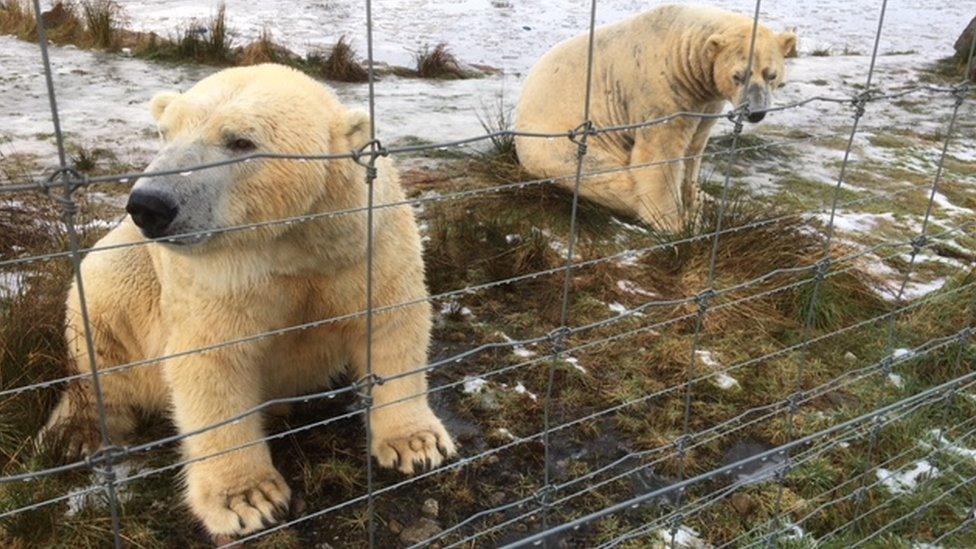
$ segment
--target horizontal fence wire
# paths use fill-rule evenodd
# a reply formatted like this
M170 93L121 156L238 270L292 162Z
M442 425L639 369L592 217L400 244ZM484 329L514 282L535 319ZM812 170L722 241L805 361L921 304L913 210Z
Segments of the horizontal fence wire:
M893 327L897 317L952 296L967 297L976 281L967 281L905 302L904 295L921 253L969 232L976 224L971 220L933 233L931 214L960 107L973 88L968 80L952 85L916 85L883 91L872 83L887 2L883 0L864 88L849 96L816 95L754 112L741 104L721 113L677 112L632 124L599 127L590 119L590 102L597 0L591 0L585 107L578 128L558 133L499 130L461 139L385 148L376 138L371 0L365 0L369 83L370 141L363 149L307 155L256 153L229 160L154 171L88 176L68 167L39 0L32 0L59 158L55 172L0 185L0 196L39 191L59 205L68 238L68 250L0 260L0 268L14 268L51 260L70 259L79 290L91 371L0 390L2 399L78 381L92 381L97 401L103 448L86 459L54 467L0 476L0 484L24 482L88 469L98 474L99 484L0 513L0 520L89 494L104 493L111 514L113 542L122 547L118 487L275 440L360 416L366 421L366 488L364 494L287 520L223 545L239 545L358 504L366 505L368 546L376 547L375 502L383 495L529 443L541 443L545 452L542 487L537 493L473 513L413 547L438 543L453 547L477 542L538 515L543 527L508 546L541 545L613 515L656 502L674 500L660 509L661 515L600 544L610 548L651 535L662 535L673 546L682 525L757 480L747 478L725 482L753 466L786 458L774 478L779 490L774 517L752 526L722 546L772 544L823 511L879 490L912 462L884 469L920 452L916 446L875 461L877 439L884 429L970 391L976 383L976 371L955 371L952 379L827 427L805 434L793 426L798 410L817 399L948 348L970 346L976 321L896 354ZM185 237L208 236L325 220L358 214L367 217L366 309L334 317L298 324L175 353L113 365L97 365L80 267L84 255L162 243ZM140 367L158 367L162 362L363 318L367 327L367 376L351 385L301 396L271 399L205 427L131 446L116 445L109 439L99 379ZM373 222L376 211L498 195L506 192L559 185L574 183L567 252L561 266L483 283L384 306L374 306L372 296ZM78 239L76 194L96 185L132 185L141 177L180 175L234 164L267 161L354 162L364 167L369 199L365 206L236 225L111 245L81 246ZM484 379L542 366L548 373L542 429L409 478L379 487L374 480L369 422L372 411L461 386L465 379L435 385L425 392L375 406L370 395L374 386L391 380L448 369L489 352L546 346L549 351L531 359L478 373ZM876 238L872 244L833 250L836 214L843 209L883 201L922 190L913 184L844 202L839 200L859 123L870 105L922 94L955 100L919 234L911 239ZM575 258L580 184L588 178L704 159L726 163L715 230L589 259ZM555 275L563 276L560 325L554 332L478 345L384 379L372 373L373 316ZM863 269L863 260L886 261L902 257L908 248L910 258L890 311L823 333L813 329L809 316L803 341L720 368L698 371L698 352L706 315L809 286L812 290L811 312L825 279ZM372 199L377 159L388 156L424 154L514 137L569 141L578 146L576 173L380 203ZM690 358L684 381L565 421L553 421L551 410L557 365L569 355L682 324L694 325ZM753 407L699 430L691 430L693 391L703 382L796 353L810 354L818 343L887 321L890 337L883 357L808 388L800 360L795 392L784 398ZM807 144L848 135L841 169L829 203L816 210L783 213L737 225L724 226L737 154ZM691 243L707 243L711 250L707 281L699 294L649 301L604 319L574 325L570 316L573 272L597 265L633 259ZM574 478L556 479L550 474L552 437L569 429L666 396L684 397L683 433L669 444L629 453ZM190 457L117 479L112 467L125 459L162 449L284 404L303 404L342 395L364 395L361 403L346 412L203 455ZM724 286L717 283L719 241L728 235L790 221L806 223L827 215L823 260L806 265L777 268L742 282ZM633 132L682 119L726 121L732 125L732 142L729 148L615 168L586 170L587 140L603 135ZM748 114L782 112L817 104L851 109L853 121L850 133L820 135L740 147L743 120ZM789 522L797 506L786 506L781 496L792 471L854 443L868 445L866 468L810 499L818 506ZM685 464L691 451L779 417L788 418L789 440L757 454L697 473ZM553 510L676 459L680 467L676 481L555 526L550 523ZM963 479L910 513L894 519L854 542L855 547L875 540L958 492L970 489L974 477ZM934 431L938 437L916 461L946 457L949 435L958 444L976 434L972 418ZM856 515L818 540L827 542L902 499L904 494L895 494ZM932 540L934 545L973 526L976 508L956 526ZM928 487L966 463L964 455L956 459L920 484ZM756 0L749 58L751 63L761 2ZM651 322L641 318L670 310L675 315ZM489 520L521 508L526 510L492 525ZM709 493L691 494L714 483L719 485ZM626 328L608 335L600 330L619 326Z

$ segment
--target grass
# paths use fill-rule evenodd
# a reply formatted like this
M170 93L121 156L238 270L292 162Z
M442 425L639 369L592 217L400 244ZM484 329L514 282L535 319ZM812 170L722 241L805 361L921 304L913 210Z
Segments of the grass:
M421 78L440 79L458 79L465 78L467 74L453 53L448 49L447 44L441 42L432 47L425 45L414 54L416 74Z
M137 57L154 61L177 63L194 63L217 66L243 66L269 62L286 64L314 76L340 82L366 82L369 73L358 59L350 43L342 36L326 53L320 49L301 56L276 41L266 27L255 41L243 44L236 43L234 30L228 24L226 6L222 2L208 20L202 22L192 21L181 25L172 35L165 37L152 32L133 31L124 27L125 17L122 5L112 0L85 0L78 3L58 0L42 15L47 36L53 43L115 52L124 49ZM415 68L381 66L375 70L377 75L391 74L396 76L442 79L472 78L496 71L489 67L470 69L463 67L444 42L432 47L424 45L415 55ZM12 35L23 40L36 42L38 38L35 17L29 0L1 0L0 5L0 33Z
M351 44L343 37L339 38L335 45L330 49L327 56L321 51L310 53L307 60L309 64L317 68L320 75L329 80L344 82L367 82L369 75L368 71L359 60Z

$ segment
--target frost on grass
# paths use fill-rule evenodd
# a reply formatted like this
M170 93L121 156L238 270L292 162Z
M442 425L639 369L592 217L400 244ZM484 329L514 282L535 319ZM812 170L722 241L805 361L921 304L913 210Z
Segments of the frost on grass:
M910 468L900 471L892 471L885 468L878 468L876 471L877 479L893 494L898 495L913 491L922 479L939 476L940 473L938 469L925 459L917 462Z
M642 317L645 315L638 311L630 309L624 305L618 302L607 303L607 307L613 312L620 316L628 315L638 317Z
M712 352L708 350L696 350L695 354L699 361L706 367L714 372L718 372L723 369L722 364L717 360ZM711 377L712 383L719 388L725 390L730 390L740 388L739 382L733 377L723 372L721 372Z

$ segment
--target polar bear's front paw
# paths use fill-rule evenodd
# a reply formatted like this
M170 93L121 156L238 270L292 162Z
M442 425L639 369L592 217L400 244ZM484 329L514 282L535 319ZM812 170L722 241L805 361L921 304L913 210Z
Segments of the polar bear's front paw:
M246 481L238 480L228 485L221 485L220 481L203 480L195 485L191 474L188 499L190 506L212 536L220 542L229 542L235 536L245 535L277 523L286 516L292 492L281 475L273 468L267 471L246 475L250 480Z
M372 452L382 467L395 468L404 473L409 474L428 468L436 468L443 462L457 454L454 442L441 423L435 416L425 423L409 422L401 426L392 426L385 429L374 428Z

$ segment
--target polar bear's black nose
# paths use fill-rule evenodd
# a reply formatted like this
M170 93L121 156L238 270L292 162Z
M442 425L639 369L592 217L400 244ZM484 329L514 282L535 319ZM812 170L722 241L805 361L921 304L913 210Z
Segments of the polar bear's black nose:
M749 113L746 117L750 123L757 123L764 119L766 112L752 112L754 113Z
M155 238L163 235L165 230L177 215L178 207L170 198L155 192L146 190L136 190L131 193L126 206L126 210L130 215L135 223L148 238Z

